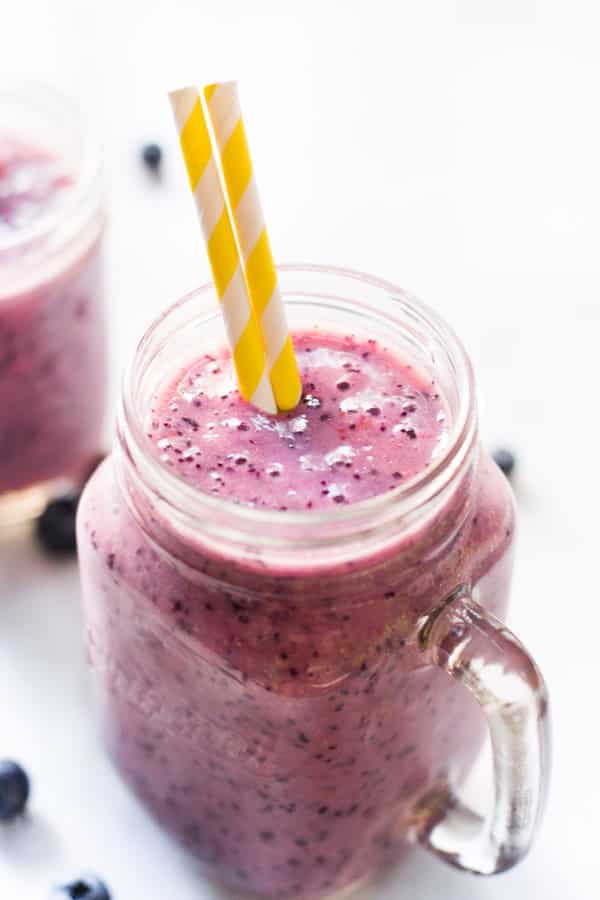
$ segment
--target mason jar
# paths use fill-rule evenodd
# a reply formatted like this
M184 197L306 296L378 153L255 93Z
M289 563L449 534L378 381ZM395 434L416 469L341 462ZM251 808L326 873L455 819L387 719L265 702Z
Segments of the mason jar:
M434 375L450 416L449 440L427 469L394 489L358 503L297 512L253 508L197 490L152 454L147 431L152 400L188 361L225 342L215 289L209 285L175 303L146 332L125 375L114 452L87 484L78 512L78 537L88 650L104 741L119 771L155 817L226 883L270 897L321 896L364 881L419 841L453 866L487 875L511 867L529 850L542 807L548 771L548 713L544 681L529 654L504 625L513 563L515 509L508 482L480 445L472 367L458 339L436 314L389 283L355 273L323 268L283 267L279 275L293 332L319 325L329 332L374 338ZM484 738L486 721L493 743L495 804L487 816L469 808L460 793Z
M106 378L102 246L105 217L98 155L77 109L70 101L41 86L22 86L0 90L0 522L34 516L50 496L81 480L101 447Z

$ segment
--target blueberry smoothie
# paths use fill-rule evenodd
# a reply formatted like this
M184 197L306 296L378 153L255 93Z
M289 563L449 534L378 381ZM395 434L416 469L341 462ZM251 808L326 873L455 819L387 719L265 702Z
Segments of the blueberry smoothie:
M448 786L460 783L479 749L483 731L479 710L463 689L423 658L418 623L462 582L473 583L480 603L499 616L505 611L512 563L513 507L505 479L476 445L449 490L436 499L428 514L380 530L376 508L359 540L344 537L352 512L387 497L389 504L401 503L444 454L452 437L452 412L434 372L393 351L383 340L356 337L347 332L305 329L293 334L304 391L295 411L272 418L248 406L237 393L228 352L204 353L182 368L176 366L152 394L139 425L144 459L197 497L218 502L191 529L170 515L166 492L147 492L148 479L118 451L93 476L79 505L78 530L88 650L107 745L120 771L160 822L227 883L271 897L321 896L353 884L398 858L421 828L447 808ZM222 509L258 519L242 543L213 529ZM289 554L273 558L261 513L279 517L281 535L290 534ZM294 542L299 515L306 533L327 517L332 533L309 549Z
M163 464L170 467L199 490L239 503L285 511L328 508L333 504L351 503L389 491L427 467L447 438L446 413L434 383L424 379L412 365L398 361L371 339L363 345L351 337L343 338L319 334L297 334L295 346L305 389L300 405L292 412L275 417L262 414L244 403L235 389L230 354L207 355L179 375L153 405L148 437Z
M97 207L83 212L78 172L56 152L0 131L0 501L19 492L54 481L79 479L99 449L103 414L105 371L101 254L102 215Z
M66 167L65 162L44 148L33 146L12 136L4 134L0 138L0 237L9 238L23 229L27 228L48 217L63 204L65 194L72 188L73 178Z

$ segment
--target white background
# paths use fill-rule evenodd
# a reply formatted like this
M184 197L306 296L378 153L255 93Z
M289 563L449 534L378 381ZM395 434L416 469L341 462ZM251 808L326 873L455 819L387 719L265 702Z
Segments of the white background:
M113 371L117 374L140 329L164 304L207 278L207 266L174 137L166 90L187 83L237 77L273 246L279 261L312 261L352 266L394 280L437 307L457 328L475 360L483 400L485 443L507 442L520 456L516 487L521 527L510 624L529 646L546 674L554 704L555 774L545 823L532 854L515 872L485 881L454 873L417 850L409 863L367 895L387 900L526 900L592 900L600 895L599 659L598 500L600 309L600 225L599 8L596 2L512 0L346 0L146 2L67 0L2 0L0 7L0 64L7 73L43 78L82 100L104 142L110 192L109 277ZM76 564L44 560L24 534L0 544L0 754L21 759L35 778L30 819L14 829L0 829L0 899L44 900L48 884L88 866L104 874L117 900L193 900L225 896L201 881L192 863L147 820L97 748L82 657ZM165 148L164 178L157 183L139 166L138 149L145 140L158 140Z

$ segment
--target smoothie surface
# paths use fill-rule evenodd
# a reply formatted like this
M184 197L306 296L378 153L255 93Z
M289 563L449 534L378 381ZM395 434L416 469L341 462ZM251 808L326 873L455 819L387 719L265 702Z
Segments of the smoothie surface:
M283 510L323 509L339 504L352 503L386 492L424 470L445 444L449 432L444 403L431 377L391 354L380 343L329 334L301 332L293 336L303 385L302 399L294 411L276 416L265 415L244 401L237 390L229 350L204 355L187 367L154 399L148 424L148 436L160 461L202 491L250 506Z
M63 203L73 183L72 177L66 169L64 162L47 150L21 141L13 137L0 133L0 245L4 238L11 238L17 231L30 227L53 212Z

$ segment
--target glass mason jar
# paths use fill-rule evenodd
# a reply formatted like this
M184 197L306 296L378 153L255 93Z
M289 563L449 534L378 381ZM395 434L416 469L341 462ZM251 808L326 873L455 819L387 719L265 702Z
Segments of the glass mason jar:
M0 90L0 523L28 517L38 512L48 496L81 479L100 450L105 396L105 333L101 250L104 217L98 155L85 131L79 112L67 100L40 86ZM39 175L40 160L49 167Z
M450 440L426 471L394 490L361 502L324 511L284 512L249 508L195 490L150 454L145 431L152 397L184 365L225 340L215 290L209 285L176 303L146 331L125 379L114 454L94 474L79 505L78 534L88 647L105 740L118 768L158 819L227 882L270 897L325 895L364 879L418 840L456 867L487 874L511 867L528 851L542 808L548 770L547 696L542 678L529 654L499 620L506 612L513 557L514 509L508 482L479 446L472 371L461 345L438 316L391 285L356 273L315 267L282 267L279 275L292 329L313 326L377 339L436 374L451 418ZM482 818L460 800L461 786L480 748L487 720L494 750L495 808Z

